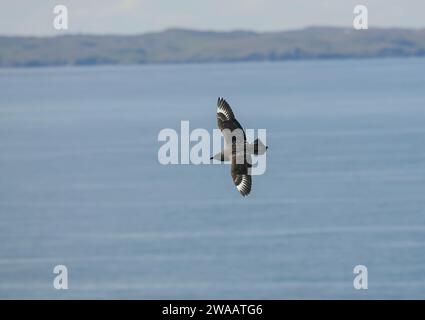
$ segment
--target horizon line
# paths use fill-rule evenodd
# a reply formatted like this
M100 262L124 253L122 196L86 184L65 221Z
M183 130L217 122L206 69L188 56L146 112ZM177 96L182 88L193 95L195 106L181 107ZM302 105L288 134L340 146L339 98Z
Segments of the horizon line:
M4 34L0 33L0 37L7 38L5 37L14 38L52 38L64 36L103 36L130 37L147 35L152 34L157 34L172 31L181 31L205 33L238 33L236 32L244 33L267 34L291 32L304 31L310 29L335 29L359 31L354 29L352 26L332 25L312 25L298 28L292 28L276 30L258 30L239 28L225 30L182 27L169 27L154 31L149 31L133 33L100 33L96 32L92 33L88 32L80 32L58 31L54 34L37 35L13 34ZM369 26L369 28L361 31L374 30L394 30L417 31L425 31L425 26L421 27L411 27L393 26L389 27L379 26Z

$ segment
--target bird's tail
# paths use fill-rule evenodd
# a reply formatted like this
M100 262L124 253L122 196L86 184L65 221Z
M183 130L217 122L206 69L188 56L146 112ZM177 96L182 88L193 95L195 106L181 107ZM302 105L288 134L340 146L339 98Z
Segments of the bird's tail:
M262 141L257 138L254 142L253 144L254 148L254 155L263 155L266 151L268 148Z

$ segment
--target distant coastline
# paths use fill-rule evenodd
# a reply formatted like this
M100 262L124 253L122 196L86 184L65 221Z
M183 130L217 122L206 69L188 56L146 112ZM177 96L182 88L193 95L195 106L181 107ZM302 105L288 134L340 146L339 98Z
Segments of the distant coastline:
M52 37L16 37L0 36L0 67L32 67L55 66L123 65L161 63L192 63L262 61L277 61L310 59L412 57L425 56L425 29L372 29L359 31L347 28L325 27L312 27L300 30L276 32L255 32L243 31L221 32L187 30L183 29L171 29L160 32L130 36L120 35L67 35Z

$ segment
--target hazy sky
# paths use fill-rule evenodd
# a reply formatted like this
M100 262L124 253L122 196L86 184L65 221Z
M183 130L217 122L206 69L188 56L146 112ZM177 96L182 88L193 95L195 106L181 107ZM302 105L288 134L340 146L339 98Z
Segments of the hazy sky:
M421 28L425 27L425 0L96 0L0 0L0 34L17 35L51 35L65 32L53 29L53 7L58 4L67 5L69 16L69 33L126 33L131 34L161 30L172 27L179 27L206 30L225 30L242 29L264 31L294 29L315 25L352 26L354 5L363 4L369 8L369 26L392 27L406 27Z

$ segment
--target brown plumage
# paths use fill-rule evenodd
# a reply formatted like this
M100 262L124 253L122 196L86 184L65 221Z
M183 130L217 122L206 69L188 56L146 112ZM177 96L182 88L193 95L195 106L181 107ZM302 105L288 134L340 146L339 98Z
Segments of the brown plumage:
M251 192L252 180L250 173L251 162L250 155L247 155L246 150L246 135L240 123L236 120L233 112L230 106L223 98L219 98L217 104L217 118L218 128L222 131L227 147L222 153L222 159L224 159L226 153L226 149L230 151L231 149L231 175L234 183L238 191L240 192L242 196L246 196Z

